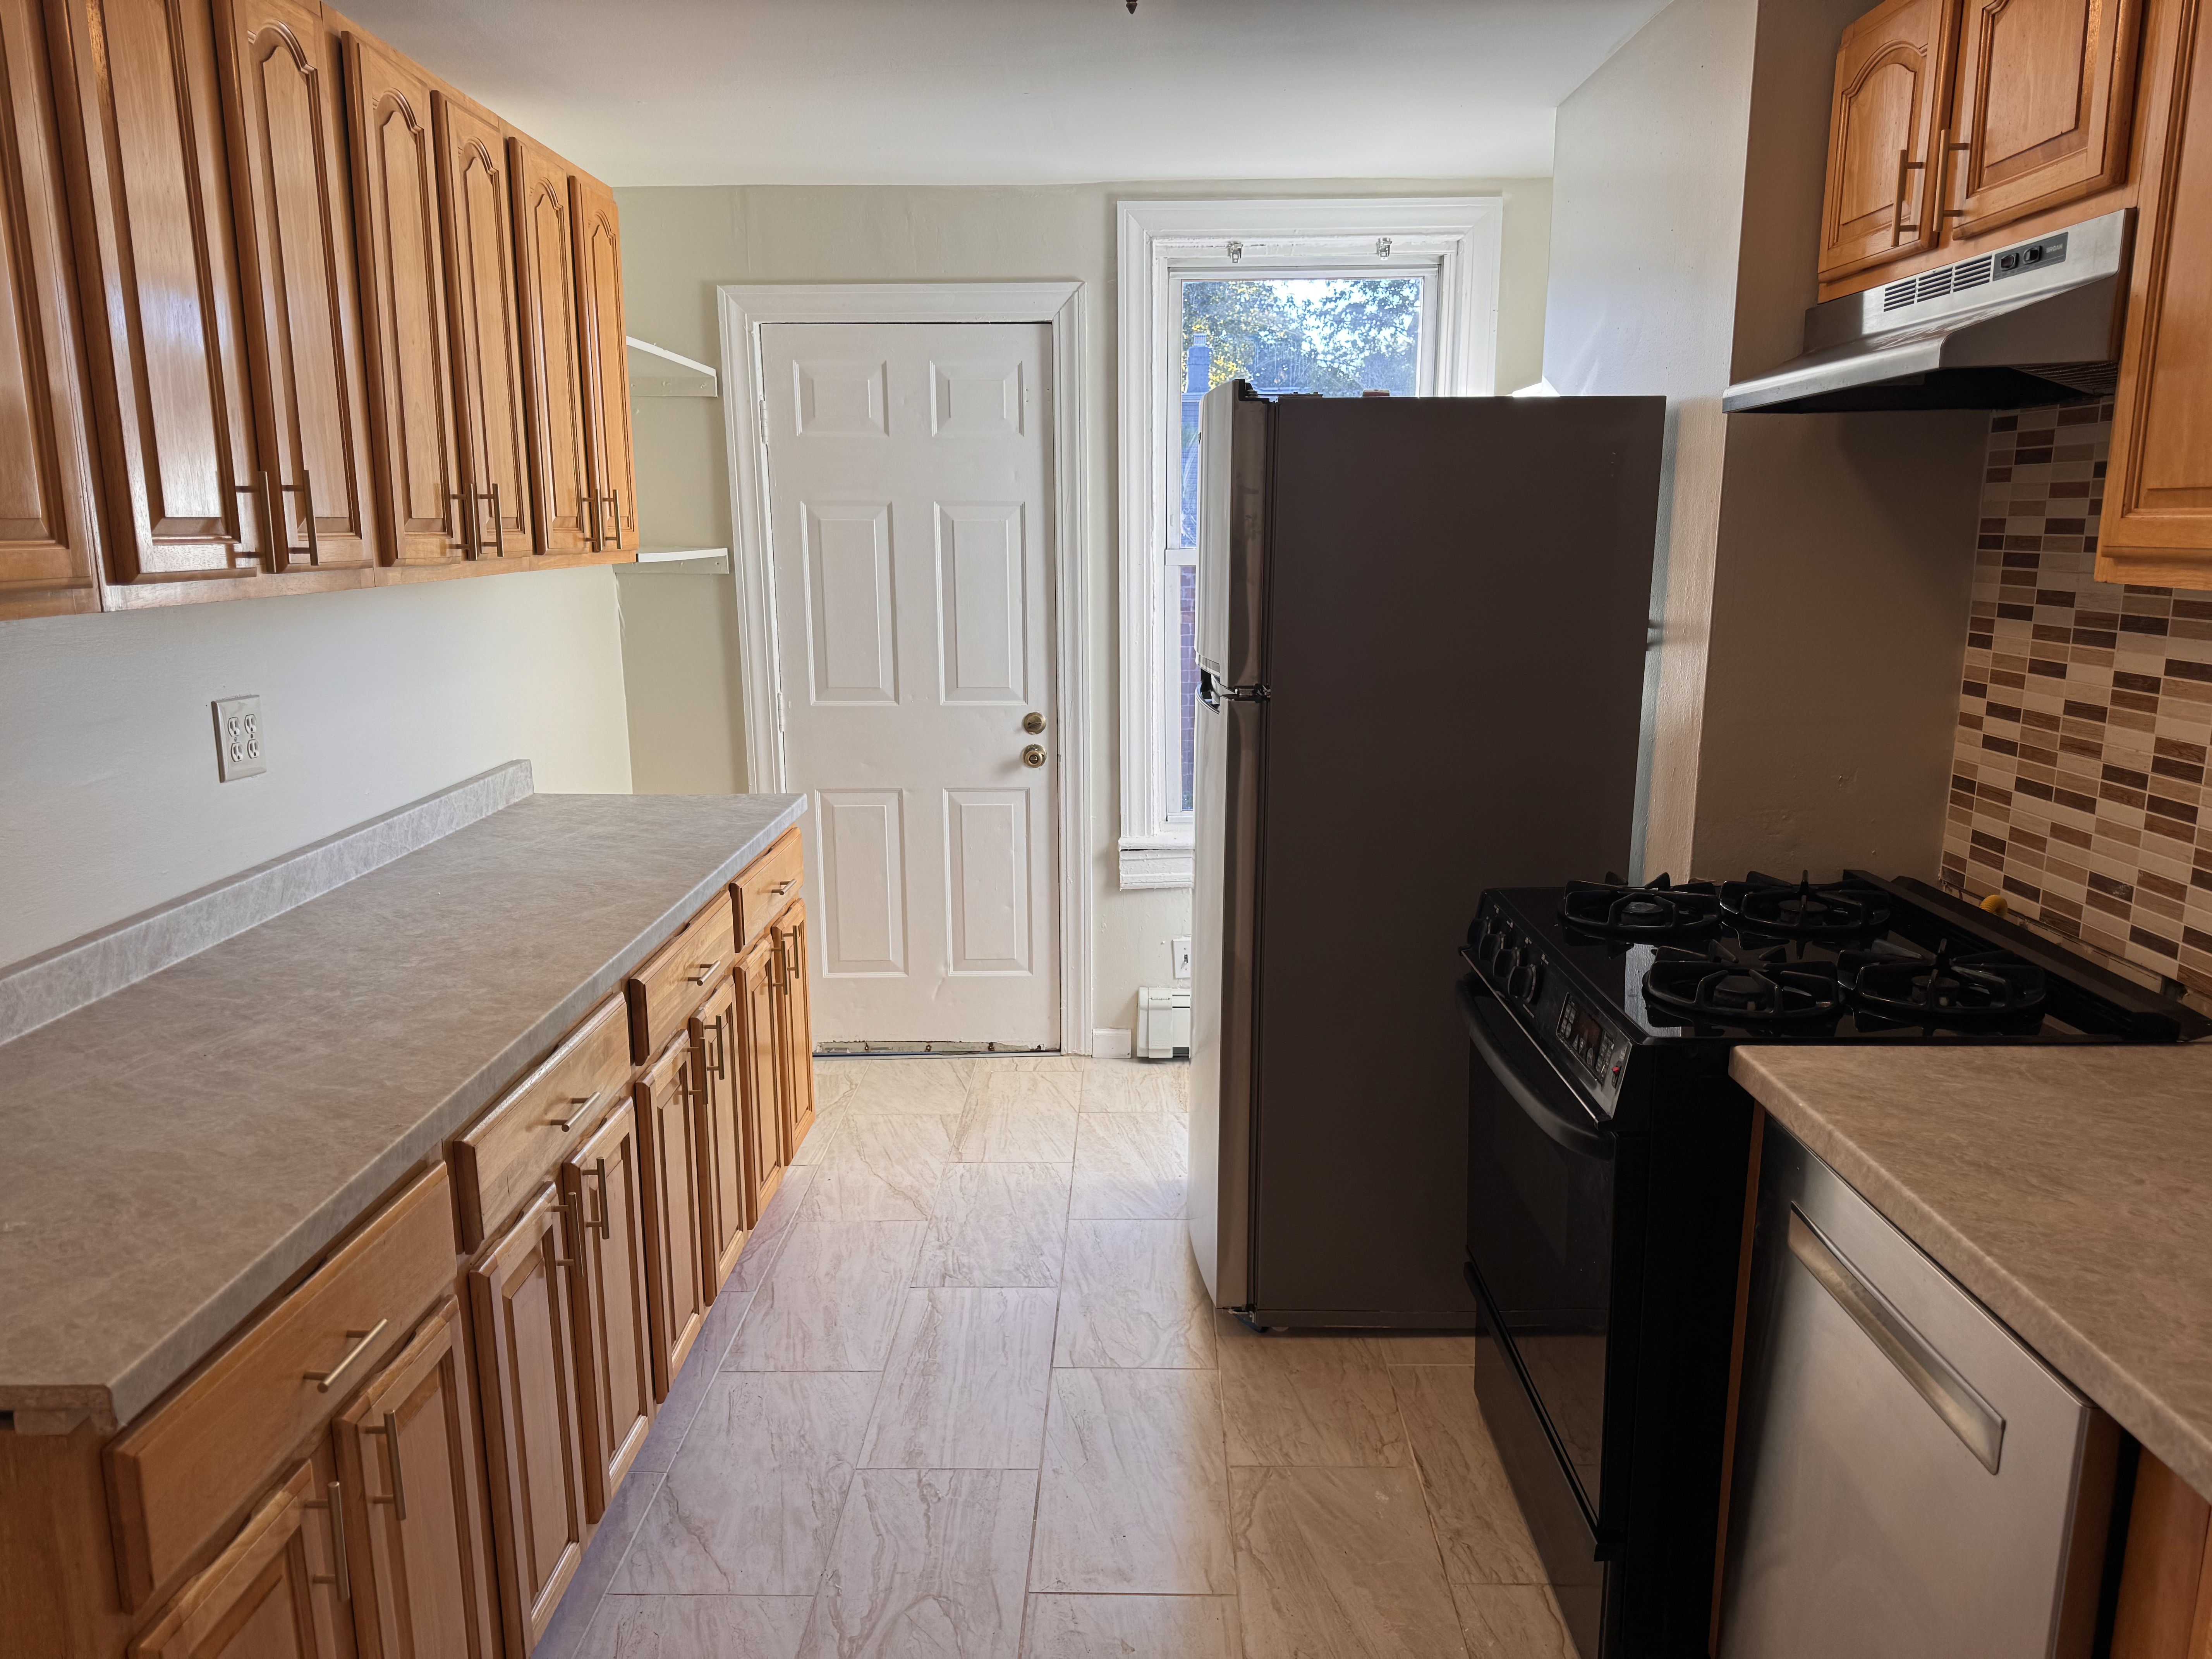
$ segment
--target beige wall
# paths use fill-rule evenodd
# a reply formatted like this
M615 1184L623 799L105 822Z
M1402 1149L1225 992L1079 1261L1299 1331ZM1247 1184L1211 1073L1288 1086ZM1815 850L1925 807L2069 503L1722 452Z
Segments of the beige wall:
M508 759L530 759L540 791L627 792L630 779L612 578L605 568L509 574L349 592L201 604L167 610L0 623L0 963L11 963L409 802ZM247 693L262 697L270 769L261 777L218 783L210 702Z
M1938 857L1984 418L1968 414L1809 416L1721 414L1719 396L1732 380L1773 368L1798 351L1804 310L1816 298L1814 259L1836 40L1864 0L1675 0L1571 96L1559 113L1546 374L1562 392L1663 392L1670 401L1655 611L1662 627L1648 678L1640 837L1646 873L1731 875L1752 866L1832 874L1849 865L1933 877Z
M1041 188L701 187L623 189L628 324L633 334L705 362L720 361L714 289L722 283L1076 279L1085 283L1089 335L1088 520L1081 553L1093 620L1091 878L1096 896L1094 1026L1131 1028L1137 988L1170 981L1170 940L1190 931L1188 891L1120 891L1115 849L1119 833L1115 315L1115 203L1127 198L1394 194L1502 194L1505 203L1497 386L1508 390L1535 380L1541 371L1551 195L1547 180L1349 180L1192 185L1111 184ZM734 625L720 620L736 603L729 577L627 578L623 585L624 647L631 674L630 726L640 790L744 787ZM730 546L730 507L719 402L641 399L638 404L639 495L647 545Z

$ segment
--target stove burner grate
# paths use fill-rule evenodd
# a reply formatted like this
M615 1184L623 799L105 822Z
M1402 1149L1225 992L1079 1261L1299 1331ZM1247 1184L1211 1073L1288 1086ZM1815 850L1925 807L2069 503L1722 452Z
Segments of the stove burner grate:
M1721 902L1718 890L1710 882L1692 881L1676 886L1665 873L1643 886L1633 886L1609 871L1602 883L1570 882L1558 905L1560 920L1574 927L1613 938L1655 939L1670 936L1699 936L1712 931L1719 924Z
M1797 884L1752 871L1744 880L1724 883L1720 889L1721 906L1741 928L1776 937L1804 938L1870 933L1889 927L1893 909L1881 893L1850 883L1814 884L1806 872Z
M1794 1023L1836 1019L1843 1010L1843 993L1833 962L1793 960L1779 947L1752 954L1735 954L1715 942L1702 953L1662 948L1645 975L1643 991L1649 1002L1699 1020L1737 1024Z
M1851 1000L1856 1008L1906 1023L1969 1028L2003 1024L2040 1013L2046 998L2045 970L1999 950L1954 956L1949 940L1944 939L1933 955L1882 941L1868 950L1844 952L1841 965L1850 977Z

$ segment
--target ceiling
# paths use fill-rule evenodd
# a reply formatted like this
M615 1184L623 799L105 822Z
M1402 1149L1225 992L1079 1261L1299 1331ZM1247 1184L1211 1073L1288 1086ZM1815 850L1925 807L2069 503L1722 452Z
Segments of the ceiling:
M1142 0L1133 16L1120 0L349 0L347 14L581 166L616 185L745 183L1039 184L1103 180L1526 176L1550 172L1553 107L1664 4L1664 0Z

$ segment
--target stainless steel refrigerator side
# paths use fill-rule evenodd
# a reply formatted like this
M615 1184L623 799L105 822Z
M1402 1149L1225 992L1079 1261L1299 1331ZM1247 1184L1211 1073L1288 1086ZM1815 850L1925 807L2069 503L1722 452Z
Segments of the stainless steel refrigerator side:
M1265 685L1265 580L1268 458L1275 404L1256 398L1243 381L1232 381L1207 392L1200 405L1200 514L1194 658L1221 685L1242 689Z
M1231 1309L1251 1306L1250 1224L1253 1171L1254 1013L1257 968L1253 931L1257 904L1259 768L1267 705L1253 700L1223 700L1196 710L1195 750L1197 841L1194 865L1188 1226L1195 1262L1215 1305Z

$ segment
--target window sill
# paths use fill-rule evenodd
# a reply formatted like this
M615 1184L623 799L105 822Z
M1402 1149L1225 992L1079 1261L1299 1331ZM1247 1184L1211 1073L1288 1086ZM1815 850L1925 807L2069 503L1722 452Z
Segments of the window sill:
M1194 849L1190 842L1162 840L1124 841L1119 848L1120 888L1123 890L1154 889L1189 888L1194 884Z

